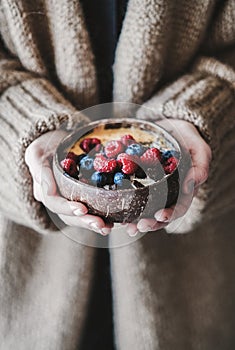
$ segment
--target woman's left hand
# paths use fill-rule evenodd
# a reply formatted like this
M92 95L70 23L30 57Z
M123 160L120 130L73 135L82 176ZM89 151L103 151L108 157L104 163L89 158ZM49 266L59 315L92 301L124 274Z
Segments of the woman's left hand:
M169 120L162 120L156 123L161 126L162 126L170 132L189 153L191 157L191 166L184 180L182 191L179 201L174 206L160 210L155 213L154 218L145 218L141 219L136 223L131 223L127 225L127 231L130 236L136 235L139 231L142 232L156 231L164 227L174 220L184 215L189 208L193 198L196 194L200 185L204 183L207 180L209 172L209 166L212 155L211 150L209 146L200 135L194 125L188 122L180 120L171 119Z

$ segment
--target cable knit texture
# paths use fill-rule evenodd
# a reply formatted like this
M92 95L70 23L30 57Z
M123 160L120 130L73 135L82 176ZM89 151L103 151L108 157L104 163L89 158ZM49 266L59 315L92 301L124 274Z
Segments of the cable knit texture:
M187 0L129 0L116 52L114 66L114 101L144 104L150 110L139 109L136 117L156 120L159 114L169 118L180 118L194 123L213 149L213 166L208 183L196 201L196 210L191 212L189 222L196 211L202 213L201 223L194 227L192 233L185 237L152 233L126 247L111 250L115 337L117 350L183 350L209 350L234 349L234 301L235 285L233 273L235 244L233 214L235 200L234 165L235 113L234 91L235 87L235 0L220 1L210 0L199 1ZM0 350L75 350L79 348L86 313L96 249L74 244L61 235L38 235L38 233L51 233L56 231L44 207L33 198L32 180L24 159L25 150L32 141L47 131L62 128L71 129L89 121L78 111L99 102L94 57L79 0L0 0L0 170L1 176L0 189L1 229L0 242ZM81 230L77 234L86 235L92 232Z

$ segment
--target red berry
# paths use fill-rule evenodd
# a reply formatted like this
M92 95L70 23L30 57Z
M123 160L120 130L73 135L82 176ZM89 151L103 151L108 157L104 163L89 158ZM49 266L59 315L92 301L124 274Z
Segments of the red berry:
M121 141L113 140L107 143L105 147L105 153L108 158L115 158L119 153L123 152L124 148L124 147Z
M137 155L130 155L126 153L121 153L117 156L117 160L122 161L122 159L125 159L130 160L136 162L138 162L139 158Z
M135 173L138 168L138 164L137 164L131 160L130 160L123 158L122 161L122 171L124 174L131 175Z
M146 150L140 158L142 163L142 164L147 165L155 165L159 160L160 162L161 157L161 153L159 149L153 147Z
M92 138L92 144L94 148L95 146L100 144L101 143L100 139L96 138Z
M107 158L106 158L101 154L97 154L94 160L94 161L93 165L95 170L99 172L101 172L100 169L104 167L105 161L106 163Z
M76 162L72 159L68 158L65 159L60 162L61 166L65 172L71 176L76 176L78 173Z
M97 138L86 138L80 143L80 147L84 152L88 153L95 147L102 142Z
M169 174L173 172L176 168L178 164L178 159L174 157L170 157L169 160L168 158L164 164L164 170L166 174Z
M129 155L125 153L122 153L118 155L117 160L118 163L121 168L123 173L130 175L134 174L138 168L139 158L140 157L136 156Z
M66 155L66 159L71 159L75 161L77 164L78 158L80 156L77 155L73 152L68 152Z
M121 137L121 141L125 146L129 146L131 144L136 142L132 135L128 134L125 135Z
M120 153L117 157L117 161L120 167L122 167L124 158L125 160L129 160L138 164L140 164L140 158L138 156L134 155L130 155L126 153Z
M107 173L114 172L118 167L118 162L114 159L109 159L105 158L102 154L97 154L93 165L95 170L99 172L103 172Z
M97 143L95 147L94 148L94 149L96 153L100 152L102 148L102 144L100 142L98 145Z
M118 162L114 159L109 159L108 161L107 159L105 170L107 170L103 172L114 172L118 167Z

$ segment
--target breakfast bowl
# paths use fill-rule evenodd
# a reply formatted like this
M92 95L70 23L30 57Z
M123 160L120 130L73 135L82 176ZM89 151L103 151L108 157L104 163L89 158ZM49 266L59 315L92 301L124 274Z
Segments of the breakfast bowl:
M176 139L167 131L156 123L130 118L115 118L113 119L103 119L92 122L85 126L79 128L63 139L57 148L53 160L53 171L56 182L61 195L69 200L81 202L87 206L89 214L100 216L106 223L127 223L134 222L141 218L152 217L157 210L171 206L176 203L179 193L182 169L182 150Z

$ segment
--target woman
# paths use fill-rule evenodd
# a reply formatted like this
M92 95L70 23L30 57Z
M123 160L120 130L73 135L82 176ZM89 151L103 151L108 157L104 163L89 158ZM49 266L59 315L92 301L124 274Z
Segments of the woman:
M235 9L233 0L222 2L206 1L129 0L115 54L113 73L113 100L147 105L153 112L146 117L155 120L159 114L171 119L173 123L189 141L188 147L193 159L193 169L188 174L184 186L185 197L194 186L195 192L207 178L212 149L213 155L209 179L205 187L199 190L200 202L204 208L200 222L185 238L167 236L154 232L184 214L187 208L182 202L174 210L170 209L157 213L154 218L129 225L126 230L131 236L138 231L149 233L143 238L125 247L110 250L114 318L115 342L118 349L210 349L233 348L233 334L234 317L230 312L233 306L234 279L229 269L234 258L232 229L234 220L231 216L234 199L234 153L227 154L234 145L234 52L235 32L233 20ZM94 19L86 2L76 0L44 1L16 0L1 0L1 80L0 84L1 152L1 209L3 214L1 241L1 343L4 349L75 349L79 346L84 349L83 338L89 298L97 250L93 248L75 244L58 233L45 208L55 213L65 224L79 227L79 234L84 235L90 230L107 235L111 229L99 218L86 214L86 208L80 203L69 202L58 196L45 146L50 139L50 154L65 133L64 126L69 130L80 124L88 122L78 111L94 104L110 100L110 69L114 53L114 36L103 61L94 33ZM216 234L222 230L221 218L226 232L223 236ZM140 109L137 117L145 117ZM115 31L117 35L122 15ZM103 36L111 31L104 29Z

